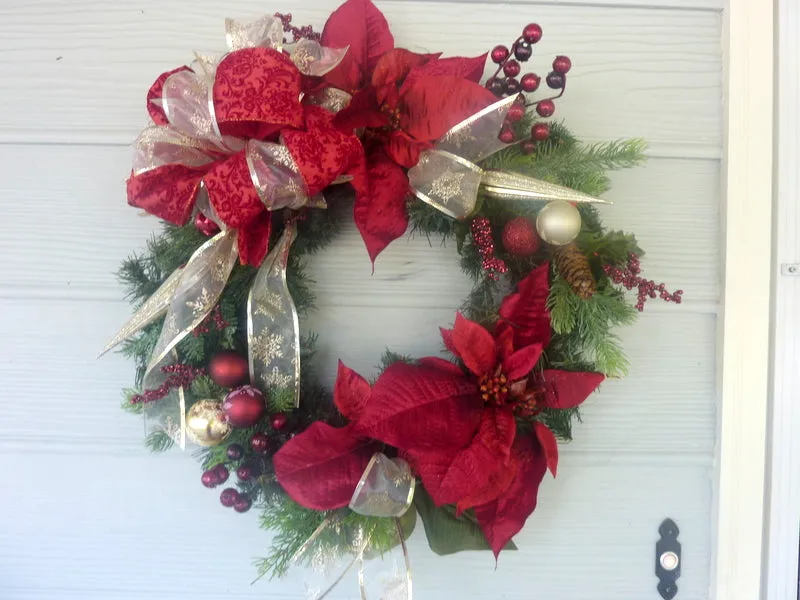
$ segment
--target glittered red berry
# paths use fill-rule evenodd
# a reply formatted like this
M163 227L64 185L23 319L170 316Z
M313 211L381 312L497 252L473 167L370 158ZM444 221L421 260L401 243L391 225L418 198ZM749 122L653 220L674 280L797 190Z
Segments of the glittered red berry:
M532 23L525 26L523 30L523 37L526 42L531 44L535 44L541 39L542 35L542 30L541 26L535 23Z
M507 59L509 55L509 51L507 47L502 45L497 45L491 52L491 58L494 63L499 64L503 63Z
M241 495L240 494L233 506L234 510L239 513L243 513L248 511L251 507L252 503L248 497Z
M511 96L519 93L521 89L521 86L518 80L512 77L509 77L504 82L504 91L507 95Z
M508 77L516 77L520 73L521 69L520 64L515 60L510 60L503 66L503 73Z
M522 77L521 82L521 87L523 91L528 92L533 92L537 90L540 84L540 77L533 73L527 73Z
M531 221L524 217L516 217L505 224L502 234L502 239L503 245L507 252L515 256L526 257L535 253L539 248L540 242L534 225Z
M517 43L514 47L514 55L516 59L522 62L529 60L532 54L532 49L530 44L525 41Z
M250 427L258 423L264 415L266 408L264 396L259 390L251 386L242 386L230 392L225 398L222 405L222 409L230 426L237 428L243 428Z
M240 460L244 454L244 450L242 446L238 444L231 444L227 447L226 454L228 459L233 461Z
M271 416L270 422L271 426L274 430L279 431L285 428L288 422L288 418L286 414L281 412L275 414Z
M504 143L509 144L515 141L515 134L513 130L509 127L504 126L501 130L498 137Z
M203 473L201 477L201 481L204 486L208 488L212 488L220 484L213 470L208 470Z
M213 382L222 387L231 388L246 382L249 376L249 366L246 358L232 351L224 351L215 355L209 363L209 374Z
M213 471L219 485L220 484L225 483L229 476L229 471L223 464L219 464L214 467Z
M556 73L563 74L561 75L568 73L572 66L571 61L567 56L562 56L560 55L555 58L553 62L553 69Z
M549 138L550 132L550 128L549 124L545 123L535 123L531 128L531 136L532 140L537 141L543 141Z
M536 111L540 116L545 117L549 117L553 115L555 111L555 107L554 103L550 100L543 100L538 102L536 106Z
M261 432L256 432L251 438L250 443L252 450L260 454L266 453L269 448L269 439L265 433Z
M224 507L233 507L239 498L240 496L237 490L233 488L225 488L220 495L220 501Z
M486 87L488 90L496 96L499 97L503 94L504 90L503 80L493 77L487 82Z
M525 154L533 154L536 149L536 143L531 140L526 140L522 145L522 152Z
M566 81L564 75L554 72L552 72L547 75L546 80L548 86L552 89L562 89L564 86Z
M251 465L242 465L237 470L237 476L240 481L248 481L252 479L256 476L257 472L256 468Z
M202 213L198 212L195 217L194 223L197 230L204 235L209 236L209 237L219 233L220 229L218 225L211 219L206 216Z
M509 109L507 115L507 120L513 123L517 122L523 118L525 114L525 108L523 104L519 103L514 103Z

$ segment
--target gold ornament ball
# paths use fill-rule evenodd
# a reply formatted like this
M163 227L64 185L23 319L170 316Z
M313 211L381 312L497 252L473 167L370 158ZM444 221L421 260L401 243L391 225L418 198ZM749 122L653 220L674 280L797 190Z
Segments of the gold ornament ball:
M563 246L574 240L581 230L581 217L577 208L568 202L557 200L550 202L540 210L536 220L536 230L542 240L553 246Z
M188 410L186 417L186 432L191 441L201 446L216 446L230 435L231 430L223 411L221 402L213 400L199 400Z

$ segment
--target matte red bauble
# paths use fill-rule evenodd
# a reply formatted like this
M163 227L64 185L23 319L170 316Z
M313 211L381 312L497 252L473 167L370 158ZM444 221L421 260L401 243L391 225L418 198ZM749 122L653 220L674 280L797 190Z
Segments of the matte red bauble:
M201 477L201 481L204 486L208 488L212 488L216 486L220 483L218 480L214 470L208 470L203 473Z
M540 242L533 223L524 217L517 217L507 222L502 233L502 240L504 248L511 254L516 256L523 257L529 256L535 253L539 248Z
M233 507L238 500L239 500L240 496L237 490L233 488L227 488L221 491L220 497L220 501L224 506L229 507Z
M549 138L550 133L550 129L549 124L545 123L535 123L531 129L531 136L534 141L543 141Z
M236 512L243 513L248 511L251 507L252 503L250 499L245 496L240 495L234 504L233 507Z
M285 413L277 413L272 416L270 421L271 427L277 431L279 431L285 428L287 424L288 418Z
M225 398L222 405L222 409L230 425L236 428L244 428L253 426L260 421L266 410L264 395L257 389L251 386L243 386L230 392Z
M255 467L251 465L242 465L237 470L237 476L240 481L248 481L254 478L257 472Z
M536 106L536 111L540 116L544 117L548 117L552 116L555 111L555 104L550 100L546 99L539 102Z
M249 366L246 358L232 351L225 351L217 354L212 358L209 364L209 374L214 383L222 387L231 388L246 382L249 375Z
M218 464L213 470L213 471L219 485L226 482L229 476L229 472L227 468L222 464Z

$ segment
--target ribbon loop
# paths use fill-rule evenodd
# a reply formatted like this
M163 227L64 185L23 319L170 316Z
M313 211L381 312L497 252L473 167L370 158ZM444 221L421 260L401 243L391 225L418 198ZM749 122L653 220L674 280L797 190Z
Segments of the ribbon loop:
M281 51L284 37L283 27L280 19L266 15L253 21L240 21L229 18L225 19L226 40L229 51L234 51L251 47L266 47Z
M350 46L339 49L324 47L314 40L303 38L295 45L291 55L292 60L295 64L300 72L306 75L320 77L326 74L338 66L345 56Z
M356 487L349 505L350 509L357 513L365 516L382 517L401 517L411 506L414 494L416 480L407 462L399 458L390 459L381 453L376 453L369 462Z

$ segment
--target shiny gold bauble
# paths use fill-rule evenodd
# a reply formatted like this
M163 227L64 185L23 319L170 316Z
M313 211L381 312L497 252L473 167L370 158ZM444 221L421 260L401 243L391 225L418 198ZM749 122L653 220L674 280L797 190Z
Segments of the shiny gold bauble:
M231 429L222 410L222 403L214 400L199 400L188 410L186 417L186 433L190 440L201 446L213 446L219 444L230 435Z
M540 210L536 220L536 229L539 236L544 242L554 246L563 246L574 240L581 230L581 217L577 208L566 201L555 200L550 202Z

